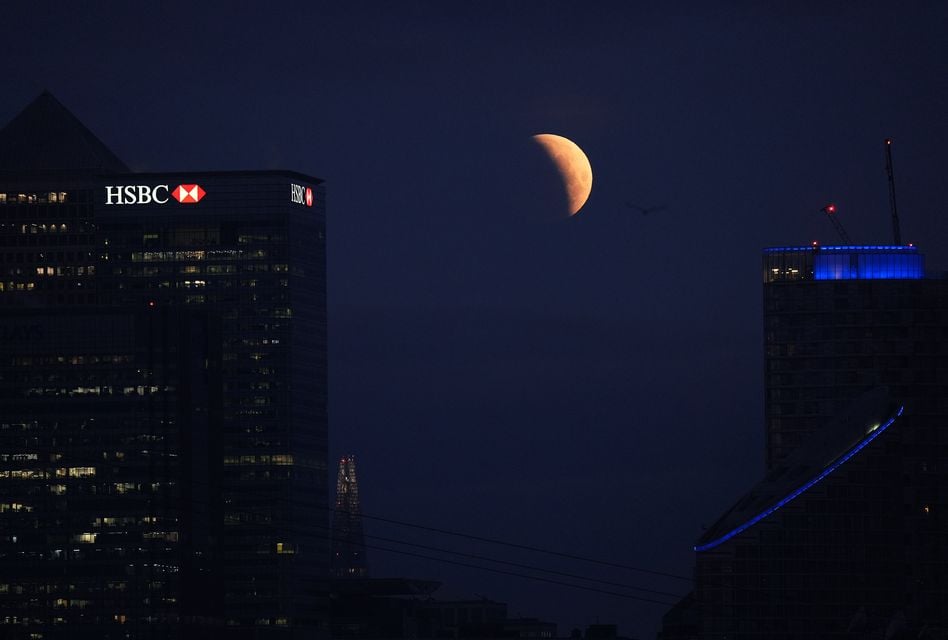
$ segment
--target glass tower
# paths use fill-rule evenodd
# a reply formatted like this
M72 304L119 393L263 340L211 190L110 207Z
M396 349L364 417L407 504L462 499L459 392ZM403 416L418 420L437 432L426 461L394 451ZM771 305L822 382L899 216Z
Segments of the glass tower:
M912 246L845 246L837 247L782 247L763 251L765 381L766 475L697 540L694 603L699 638L826 638L927 636L948 630L948 537L948 465L944 463L948 438L948 279L942 274L925 274L923 256Z
M5 408L0 419L0 479L14 496L0 514L0 624L24 633L51 633L61 624L75 637L122 637L131 628L146 637L186 637L209 630L237 637L313 637L325 633L328 577L326 296L325 277L325 190L320 180L291 171L132 173L48 93L41 96L0 132L0 315L11 349L0 362ZM23 370L27 350L14 336L32 331L32 346L46 354Z

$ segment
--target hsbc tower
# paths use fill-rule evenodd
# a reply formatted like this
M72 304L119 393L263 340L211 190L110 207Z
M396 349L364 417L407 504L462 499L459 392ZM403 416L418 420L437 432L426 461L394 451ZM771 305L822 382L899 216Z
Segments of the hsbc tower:
M328 578L325 191L320 179L290 171L253 171L133 173L49 93L44 93L0 131L0 636L13 638L246 637L312 638L326 635Z

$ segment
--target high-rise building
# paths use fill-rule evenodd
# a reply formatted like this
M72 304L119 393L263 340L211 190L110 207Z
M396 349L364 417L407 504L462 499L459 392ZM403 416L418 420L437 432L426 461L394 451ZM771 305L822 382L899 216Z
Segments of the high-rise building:
M336 490L335 509L333 513L332 532L332 575L339 578L366 578L368 574L358 483L354 456L348 455L341 458L339 462Z
M238 637L313 637L325 632L329 559L327 485L325 191L321 180L291 171L253 171L133 173L53 97L45 92L0 131L0 570L0 635L7 637L97 637L186 637L208 631Z
M700 638L801 638L922 637L947 637L948 622L948 463L948 277L926 273L922 255L912 246L775 247L764 251L765 414L767 475L710 527L696 543L695 605Z
M910 414L929 413L945 416L931 405L935 371L946 363L944 354L939 354L938 341L944 338L945 318L937 313L944 310L948 279L926 277L924 256L913 246L818 246L768 249L763 252L764 310L766 461L768 469L795 449L822 423L841 412L856 396L875 385L890 385L894 396L904 400L921 394Z

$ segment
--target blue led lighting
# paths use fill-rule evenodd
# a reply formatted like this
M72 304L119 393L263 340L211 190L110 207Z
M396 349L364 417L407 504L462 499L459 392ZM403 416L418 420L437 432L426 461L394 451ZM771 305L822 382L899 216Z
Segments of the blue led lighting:
M765 248L764 252L768 253L781 252L825 251L846 251L850 252L867 251L884 251L917 252L918 248L914 246L892 245L815 245L817 246L810 245L806 246L780 247Z
M703 552L714 548L746 530L790 502L829 475L875 439L893 423L903 412L905 406L901 406L895 416L889 419L885 424L874 430L866 437L830 466L825 469L817 476L775 504L726 534L708 543L694 547L695 552Z
M813 280L864 280L887 279L920 279L924 277L923 257L916 253L902 253L896 254L891 252L869 253L852 251L831 253L821 252L816 254L813 263Z
M821 246L819 250L828 251L904 251L917 252L917 248L913 246L889 245L831 245L829 246Z

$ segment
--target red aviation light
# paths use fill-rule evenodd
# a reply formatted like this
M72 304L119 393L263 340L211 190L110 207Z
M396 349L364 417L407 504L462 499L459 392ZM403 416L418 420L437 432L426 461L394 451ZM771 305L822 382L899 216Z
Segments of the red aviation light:
M824 211L825 211L830 214L832 214L836 212L836 205L832 203L831 203L824 207Z

